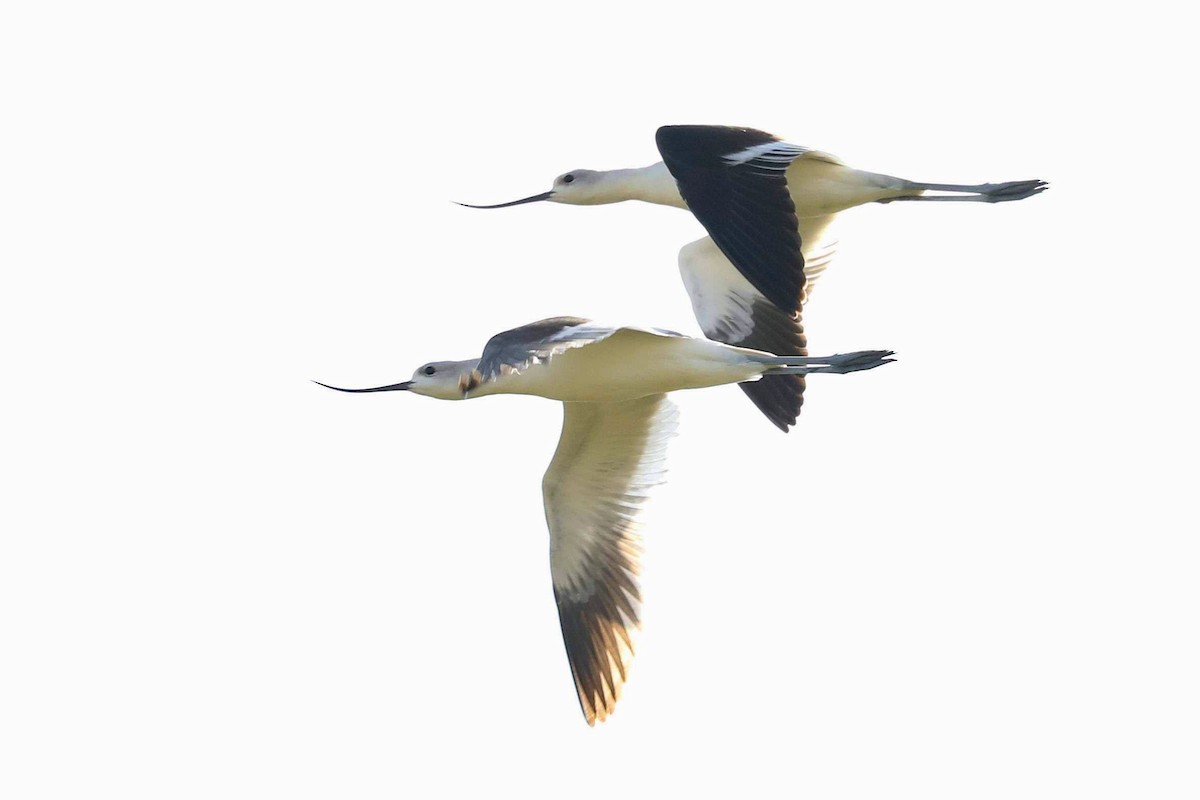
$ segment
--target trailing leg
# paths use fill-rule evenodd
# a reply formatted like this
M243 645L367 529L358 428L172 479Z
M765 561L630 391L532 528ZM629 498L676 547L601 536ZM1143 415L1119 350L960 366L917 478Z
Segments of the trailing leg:
M965 201L994 203L1021 200L1046 190L1050 186L1047 182L1040 180L1026 180L992 184L965 185L920 183L912 182L911 187L921 193L887 198L876 201L882 203L897 201ZM947 192L953 194L925 194L925 192Z
M762 374L766 375L826 373L844 374L850 372L872 369L895 360L889 357L894 355L894 351L873 350L875 351L861 351L824 357L778 356L763 357L763 362L769 366Z

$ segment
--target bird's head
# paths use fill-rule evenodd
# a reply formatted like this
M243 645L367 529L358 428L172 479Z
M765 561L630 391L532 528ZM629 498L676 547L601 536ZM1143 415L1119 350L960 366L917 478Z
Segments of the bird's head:
M463 400L469 391L479 384L479 376L475 369L478 364L478 359L463 361L442 361L426 363L415 370L410 380L390 385L361 389L346 389L317 382L321 386L343 392L360 393L391 391L409 391L413 393L445 400Z
M551 191L513 201L492 205L483 205L459 204L471 208L494 209L542 201L579 205L594 205L618 202L629 199L627 192L622 192L611 172L577 169L555 177Z
M616 195L612 190L611 181L605 180L608 173L594 170L578 169L562 174L555 178L549 199L554 202L579 205L592 205L616 202L624 198Z

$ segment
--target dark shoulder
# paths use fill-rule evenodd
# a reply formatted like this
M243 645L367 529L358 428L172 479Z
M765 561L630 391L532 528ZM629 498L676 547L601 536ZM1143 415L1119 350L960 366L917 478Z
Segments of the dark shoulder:
M489 340L487 347L509 347L525 343L538 342L589 322L586 318L568 316L561 316L541 320L498 333Z
M665 158L680 164L706 164L720 157L781 140L774 135L752 128L700 125L677 125L660 127L656 133L656 143L660 152Z

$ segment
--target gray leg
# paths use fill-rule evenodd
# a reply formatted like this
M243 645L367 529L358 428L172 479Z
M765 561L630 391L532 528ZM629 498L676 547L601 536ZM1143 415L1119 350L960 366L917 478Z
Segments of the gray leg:
M993 184L965 185L921 183L912 183L914 188L928 192L953 192L958 194L929 195L925 194L890 198L876 201L882 203L897 201L947 201L1004 202L1024 199L1047 189L1050 184L1041 180L1027 180Z
M769 359L768 363L774 365L765 370L763 375L786 374L834 373L841 374L857 371L872 369L895 360L888 357L894 355L894 351L861 351L824 357L777 356Z

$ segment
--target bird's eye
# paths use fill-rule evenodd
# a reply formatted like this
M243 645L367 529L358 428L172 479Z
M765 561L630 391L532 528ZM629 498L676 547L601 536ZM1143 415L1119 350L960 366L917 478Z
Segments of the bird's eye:
M425 375L431 376L435 374L436 370L434 366L430 365L425 367L423 371Z
M573 182L576 177L572 174L568 174L563 177L563 182L568 184Z

